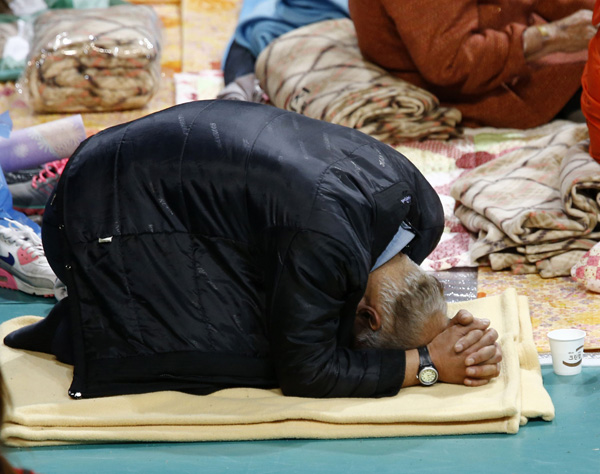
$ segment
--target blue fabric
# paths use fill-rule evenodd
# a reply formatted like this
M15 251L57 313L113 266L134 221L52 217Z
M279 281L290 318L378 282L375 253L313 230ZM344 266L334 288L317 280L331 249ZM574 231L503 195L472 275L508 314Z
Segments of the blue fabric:
M236 30L226 46L222 60L222 68L224 69L231 46L234 40L236 39L237 31L241 26L250 17L252 13L260 4L265 3L272 3L272 0L243 0L242 7L238 19L238 25L236 28Z
M375 270L401 252L415 236L408 225L403 222L399 227L397 232L386 248L378 258L370 272Z
M279 0L277 7L277 12L280 17L290 20L298 26L302 26L321 21L338 18L349 17L349 13L348 0Z
M259 5L263 3L272 3L272 0L243 0L242 7L238 19L238 23L247 18L251 15L254 9Z
M41 230L39 225L32 221L20 212L13 209L13 204L12 197L2 170L0 166L0 225L8 227L7 223L3 220L6 218L12 219L30 227L39 235L41 236Z
M5 113L0 114L0 137L9 138L13 125L12 120L8 111L3 112Z
M245 0L242 9L233 38L236 42L250 50L256 57L272 41L281 35L300 27L310 24L331 19L349 17L348 0Z
M0 225L7 226L9 225L2 219L7 218L12 219L22 224L30 226L38 235L41 235L41 230L38 224L35 223L20 212L13 209L13 202L11 194L3 172L0 165ZM5 111L0 116L0 137L9 138L11 133L13 124L9 111Z

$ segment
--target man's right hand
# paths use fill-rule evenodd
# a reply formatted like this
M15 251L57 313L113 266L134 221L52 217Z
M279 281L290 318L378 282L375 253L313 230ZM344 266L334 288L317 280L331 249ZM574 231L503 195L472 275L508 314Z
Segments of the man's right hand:
M470 386L478 386L486 384L500 373L500 363L502 359L501 349L497 342L498 336L497 332L489 327L490 321L475 318L467 311L461 310L450 321L448 327L432 340L428 346L431 357L438 370L441 381L449 383L464 384Z

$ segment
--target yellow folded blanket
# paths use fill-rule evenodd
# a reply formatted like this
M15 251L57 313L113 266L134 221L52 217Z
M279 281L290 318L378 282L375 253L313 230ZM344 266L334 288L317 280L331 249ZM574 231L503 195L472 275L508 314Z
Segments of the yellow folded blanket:
M476 315L489 318L500 334L504 357L501 376L486 386L474 388L439 383L432 387L413 387L401 390L397 396L379 399L318 399L286 397L279 391L241 388L223 390L207 396L197 396L176 392L161 392L94 399L73 400L66 394L72 378L72 368L45 354L15 350L0 345L0 359L12 405L7 412L2 434L6 443L13 446L31 446L76 443L129 441L195 441L306 438L323 439L485 433L514 433L530 418L554 419L554 406L543 386L537 354L533 341L527 301L512 288L501 295L467 302L450 304L450 314L464 307ZM24 316L6 322L0 326L0 336L37 321L38 317Z

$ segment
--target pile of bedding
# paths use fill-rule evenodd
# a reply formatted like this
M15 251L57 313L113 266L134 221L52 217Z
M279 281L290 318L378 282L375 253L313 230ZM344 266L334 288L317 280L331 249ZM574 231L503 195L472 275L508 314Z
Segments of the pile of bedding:
M458 125L462 117L458 109L441 107L437 98L430 93L393 76L381 68L365 60L360 53L352 21L346 18L320 22L296 29L271 42L258 57L255 72L262 88L275 106L300 113L307 116L357 129L386 143L397 143L408 140L418 140L426 138L443 139L459 136Z
M555 125L552 131L513 151L479 166L457 179L452 186L451 195L460 203L454 212L467 229L476 234L476 240L471 249L471 257L477 264L489 264L495 270L511 269L515 273L538 273L545 278L569 275L572 267L600 238L600 165L591 158L588 152L587 127L583 124L563 122Z
M158 89L160 78L160 26L158 18L151 7L136 5L120 5L102 9L64 9L50 10L39 16L34 25L35 34L27 66L19 87L27 95L34 110L40 112L60 112L111 111L139 108L146 104Z

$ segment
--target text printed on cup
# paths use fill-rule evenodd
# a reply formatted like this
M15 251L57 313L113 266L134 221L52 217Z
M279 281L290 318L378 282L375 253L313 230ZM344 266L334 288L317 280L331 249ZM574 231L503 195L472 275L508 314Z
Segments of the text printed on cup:
M579 346L574 352L569 352L568 354L568 358L569 362L563 360L562 363L566 366L571 367L575 367L581 364L582 362L582 352L583 346Z

